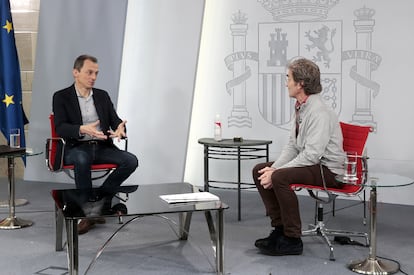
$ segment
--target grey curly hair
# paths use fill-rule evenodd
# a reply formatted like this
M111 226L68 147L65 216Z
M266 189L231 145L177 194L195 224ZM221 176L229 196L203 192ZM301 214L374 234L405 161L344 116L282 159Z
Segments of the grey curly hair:
M304 58L300 58L293 61L288 65L288 69L291 71L294 81L301 84L304 90L306 95L315 94L322 92L322 87L320 81L320 72L319 67L315 63L310 60Z

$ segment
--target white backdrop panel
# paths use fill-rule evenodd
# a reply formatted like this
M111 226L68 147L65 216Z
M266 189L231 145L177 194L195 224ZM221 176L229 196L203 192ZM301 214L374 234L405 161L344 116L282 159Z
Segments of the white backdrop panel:
M128 8L122 67L118 105L120 116L127 120L128 136L128 150L136 154L139 160L139 168L127 181L132 184L148 184L166 182L182 181L184 173L189 126L191 114L193 94L197 64L204 4L204 0L150 0L137 0L128 2Z
M414 110L411 106L414 99L409 83L412 73L414 39L410 31L414 20L411 14L414 3L408 0L396 1L353 0L325 1L317 8L285 7L277 13L278 5L266 5L269 1L230 0L226 1L206 1L201 48L189 142L185 180L202 185L203 177L203 147L196 142L200 137L213 137L213 121L215 114L221 114L224 139L238 136L254 139L269 139L273 141L271 148L272 160L276 159L282 147L286 142L290 125L289 116L289 103L281 96L287 92L284 88L284 53L287 59L300 55L315 60L321 69L324 87L328 90L324 97L342 121L374 126L375 132L368 139L368 154L370 158L370 170L395 173L414 178L414 148L411 144L411 137L414 133L414 125L411 121L414 114ZM379 192L379 200L392 203L413 204L414 185L401 188L382 188ZM236 179L235 164L223 161L211 161L210 170L217 175L214 179ZM245 163L242 178L252 182L251 173L254 163ZM299 5L316 1L282 1L282 5ZM278 54L273 61L278 61L272 65L271 52ZM276 101L264 100L272 95ZM234 123L235 119L249 123Z

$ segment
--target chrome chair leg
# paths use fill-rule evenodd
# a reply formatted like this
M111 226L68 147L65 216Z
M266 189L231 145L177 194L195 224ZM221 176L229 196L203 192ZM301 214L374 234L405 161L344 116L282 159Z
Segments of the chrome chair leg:
M64 219L62 211L55 205L55 231L56 229L55 238L55 251L62 251L63 249L63 227Z
M325 227L325 224L323 220L323 205L320 203L317 208L317 221L313 224L309 225L309 230L302 231L302 237L313 236L318 236L322 237L326 244L328 245L330 253L329 254L329 260L335 261L333 250L333 246L329 236L340 236L355 237L359 237L364 238L367 246L369 245L369 237L367 233L363 232L357 232L342 230L329 229Z
M331 242L328 237L329 234L328 234L324 224L323 221L318 221L316 225L309 225L309 226L311 229L303 231L302 230L302 235L303 237L312 236L318 236L322 237L326 244L328 245L330 253L329 256L329 260L334 261L335 261L335 259L333 251L333 246Z

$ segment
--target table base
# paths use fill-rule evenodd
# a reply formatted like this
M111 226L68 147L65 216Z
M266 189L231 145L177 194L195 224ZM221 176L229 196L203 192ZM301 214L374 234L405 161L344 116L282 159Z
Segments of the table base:
M12 218L8 217L10 218L6 218L0 222L0 229L19 229L25 227L31 226L33 223L32 221L26 220L19 218L16 217Z
M28 200L26 199L15 199L15 206L22 206L27 204L28 202ZM9 201L7 200L2 200L4 201L0 201L0 208L10 207L9 206Z
M348 266L348 268L354 272L362 274L366 274L383 275L396 273L399 269L399 268L398 264L392 261L384 259L375 259L367 258L367 259L355 261L351 262Z

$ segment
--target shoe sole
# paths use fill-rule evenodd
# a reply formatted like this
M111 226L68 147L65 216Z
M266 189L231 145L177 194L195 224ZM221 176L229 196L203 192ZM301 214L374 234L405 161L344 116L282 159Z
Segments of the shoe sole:
M262 243L260 243L256 244L255 242L255 246L256 248L266 250L266 247L270 245Z
M259 247L260 252L265 255L272 256L282 256L297 255L301 255L303 252L303 250L291 251L285 252L275 251L271 251L264 249L260 249Z

